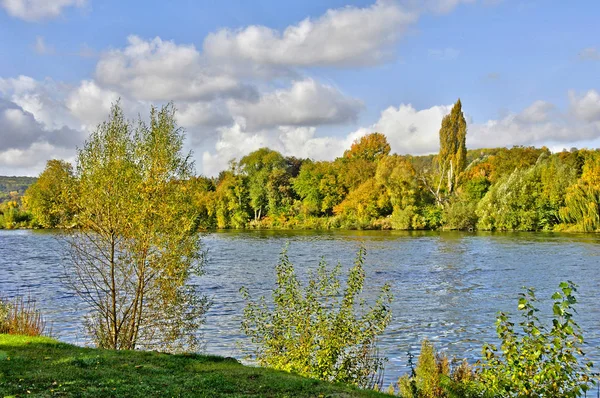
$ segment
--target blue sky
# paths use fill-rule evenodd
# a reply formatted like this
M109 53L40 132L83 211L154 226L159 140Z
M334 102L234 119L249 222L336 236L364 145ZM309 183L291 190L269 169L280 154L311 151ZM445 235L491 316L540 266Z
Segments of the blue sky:
M460 96L469 121L468 147L546 145L553 149L600 146L600 28L597 23L599 1L485 0L271 1L198 1L0 0L0 116L0 174L37 174L51 157L74 160L75 149L106 115L111 103L119 97L129 117L147 114L150 105L174 101L179 111L178 118L188 135L187 147L194 150L198 171L211 176L227 166L227 162L265 145L291 155L327 160L339 155L358 137L374 130L386 134L394 152L419 154L437 152L439 123L453 102Z

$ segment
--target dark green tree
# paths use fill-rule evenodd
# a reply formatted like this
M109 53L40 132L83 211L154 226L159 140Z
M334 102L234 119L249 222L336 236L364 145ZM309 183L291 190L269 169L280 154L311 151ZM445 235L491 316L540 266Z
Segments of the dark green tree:
M255 221L260 219L262 215L266 215L269 209L269 197L274 195L269 195L269 180L273 171L278 169L285 170L286 164L284 157L279 153L267 148L261 148L249 154L241 159L240 166L248 178L248 190L251 206L254 211Z

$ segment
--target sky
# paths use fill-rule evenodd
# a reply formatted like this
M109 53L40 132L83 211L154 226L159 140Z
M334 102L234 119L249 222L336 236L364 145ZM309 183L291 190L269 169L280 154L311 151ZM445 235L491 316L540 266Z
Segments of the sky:
M0 175L38 175L50 158L73 160L88 135L107 117L110 108L118 99L129 119L147 118L151 106L173 102L177 109L177 123L186 130L186 150L192 151L198 173L213 176L227 167L229 162L265 145L286 155L327 161L341 155L356 139L371 132L385 133L394 153L419 155L438 152L440 121L459 97L468 122L467 147L472 148L524 145L546 146L555 151L573 147L600 147L600 2L593 0L564 1L560 0L314 0L292 1L260 0L147 1L87 0L0 0Z

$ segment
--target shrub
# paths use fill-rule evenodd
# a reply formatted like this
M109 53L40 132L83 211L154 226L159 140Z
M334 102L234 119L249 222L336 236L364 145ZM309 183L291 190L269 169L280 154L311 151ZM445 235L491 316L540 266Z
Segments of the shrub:
M22 297L18 297L12 300L0 299L0 334L9 334L35 336L40 336L44 334L46 327L46 323L40 312L36 307L35 301L30 298L26 300Z
M253 353L259 364L265 366L323 380L344 382L364 387L373 387L379 383L377 379L383 369L384 359L378 356L376 350L376 339L391 322L391 304L390 285L384 285L378 298L372 307L368 307L364 300L358 299L365 282L364 259L366 251L362 247L358 253L354 265L349 272L345 289L340 289L341 264L328 271L325 261L321 261L316 273L311 273L306 287L301 285L285 250L276 269L276 286L272 293L273 307L267 305L265 298L253 301L246 289L240 290L247 302L242 323L242 329L255 345Z
M436 353L434 346L428 341L424 339L416 366L414 368L411 355L409 362L411 369L410 375L404 375L398 379L398 395L404 398L448 398L459 397L463 398L484 396L480 387L475 381L475 373L471 366L465 360L458 362L454 361L450 362L445 354ZM396 392L394 387L390 386L389 392L393 394Z
M515 331L514 324L505 313L501 313L497 319L497 334L501 341L500 351L495 345L486 345L483 349L484 358L481 364L480 380L488 391L492 391L504 397L578 397L590 388L591 363L581 363L584 354L581 348L584 342L580 328L573 319L576 287L572 282L561 282L560 291L553 294L553 319L549 328L542 324L537 317L536 299L534 289L530 288L520 294L518 308L521 313L522 334Z

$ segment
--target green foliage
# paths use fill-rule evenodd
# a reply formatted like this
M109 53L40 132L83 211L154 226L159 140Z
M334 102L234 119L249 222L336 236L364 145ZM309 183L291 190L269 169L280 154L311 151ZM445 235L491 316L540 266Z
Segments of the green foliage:
M359 296L363 289L365 281L365 272L363 266L365 251L362 247L358 252L354 266L349 271L346 287L342 289L340 280L341 264L329 271L323 260L315 273L311 274L307 284L303 288L285 250L276 269L277 277L276 286L272 294L273 303L270 307L263 296L257 301L252 300L247 290L242 289L242 294L247 302L242 326L244 333L250 337L255 347L253 354L261 365L327 381L339 381L363 387L371 387L377 383L378 372L382 370L384 361L376 352L376 339L385 329L391 321L390 305L392 298L389 285L384 286L378 299L370 309Z
M196 333L203 320L208 303L189 282L190 278L201 273L203 262L198 229L199 224L188 182L193 174L193 165L183 153L183 132L175 123L175 110L172 105L151 109L149 125L141 121L135 126L126 120L118 103L111 110L109 120L98 126L78 153L76 178L80 189L75 201L77 212L76 219L79 229L69 235L68 240L73 268L69 268L71 285L89 306L90 312L85 325L96 344L101 348L124 349L145 348L167 350L191 349L197 345Z
M32 213L33 217L34 223L44 228L53 228L61 226L69 226L72 222L75 212L74 203L74 198L77 194L77 189L72 166L71 164L60 160L49 160L44 171L40 175L35 183L28 188L23 199L25 207Z
M420 353L415 367L412 361L412 355L409 356L409 364L411 368L411 373L400 377L397 384L398 388L397 392L400 397L407 398L458 398L481 397L487 396L481 388L475 381L476 374L470 365L465 361L450 363L446 355L436 353L434 346L429 341L423 340ZM392 385L389 391L396 394L396 390Z
M462 195L455 197L444 206L443 222L446 229L459 230L473 230L477 227L478 218L476 213L477 203L476 201L468 200L467 195Z
M274 212L278 204L281 200L278 190L277 179L281 179L281 172L285 166L285 161L282 155L275 151L266 148L262 148L242 158L240 162L240 165L247 178L248 193L251 207L254 210L255 220L260 219L262 214L266 215L269 211Z
M0 176L0 204L4 202L14 200L19 197L23 195L30 185L31 185L37 180L34 177Z
M560 216L563 221L574 224L576 229L587 232L591 232L600 230L600 155L597 153L589 156L583 167L582 174L575 184L568 187L564 201L565 206L560 209Z
M23 207L20 199L16 198L15 200L8 201L0 204L0 229L9 229L26 228L30 226L32 218L31 213L25 210Z
M582 348L584 341L580 328L573 318L575 311L573 307L577 302L575 297L576 285L571 282L561 282L559 291L551 297L554 301L552 307L553 315L550 328L542 323L536 315L539 311L536 305L537 301L534 290L530 288L519 295L518 308L521 314L521 334L515 330L515 325L505 313L500 313L496 323L498 336L501 341L500 349L493 345L484 346L479 380L487 390L503 397L578 397L590 388L591 363L583 363L584 354Z
M522 169L517 169L494 184L478 204L476 213L479 217L479 225L480 229L496 230L521 230L525 231L538 230L550 230L560 222L559 212L564 203L567 187L574 182L576 173L565 164L560 162L556 156L550 157L543 153L536 164L528 168Z

